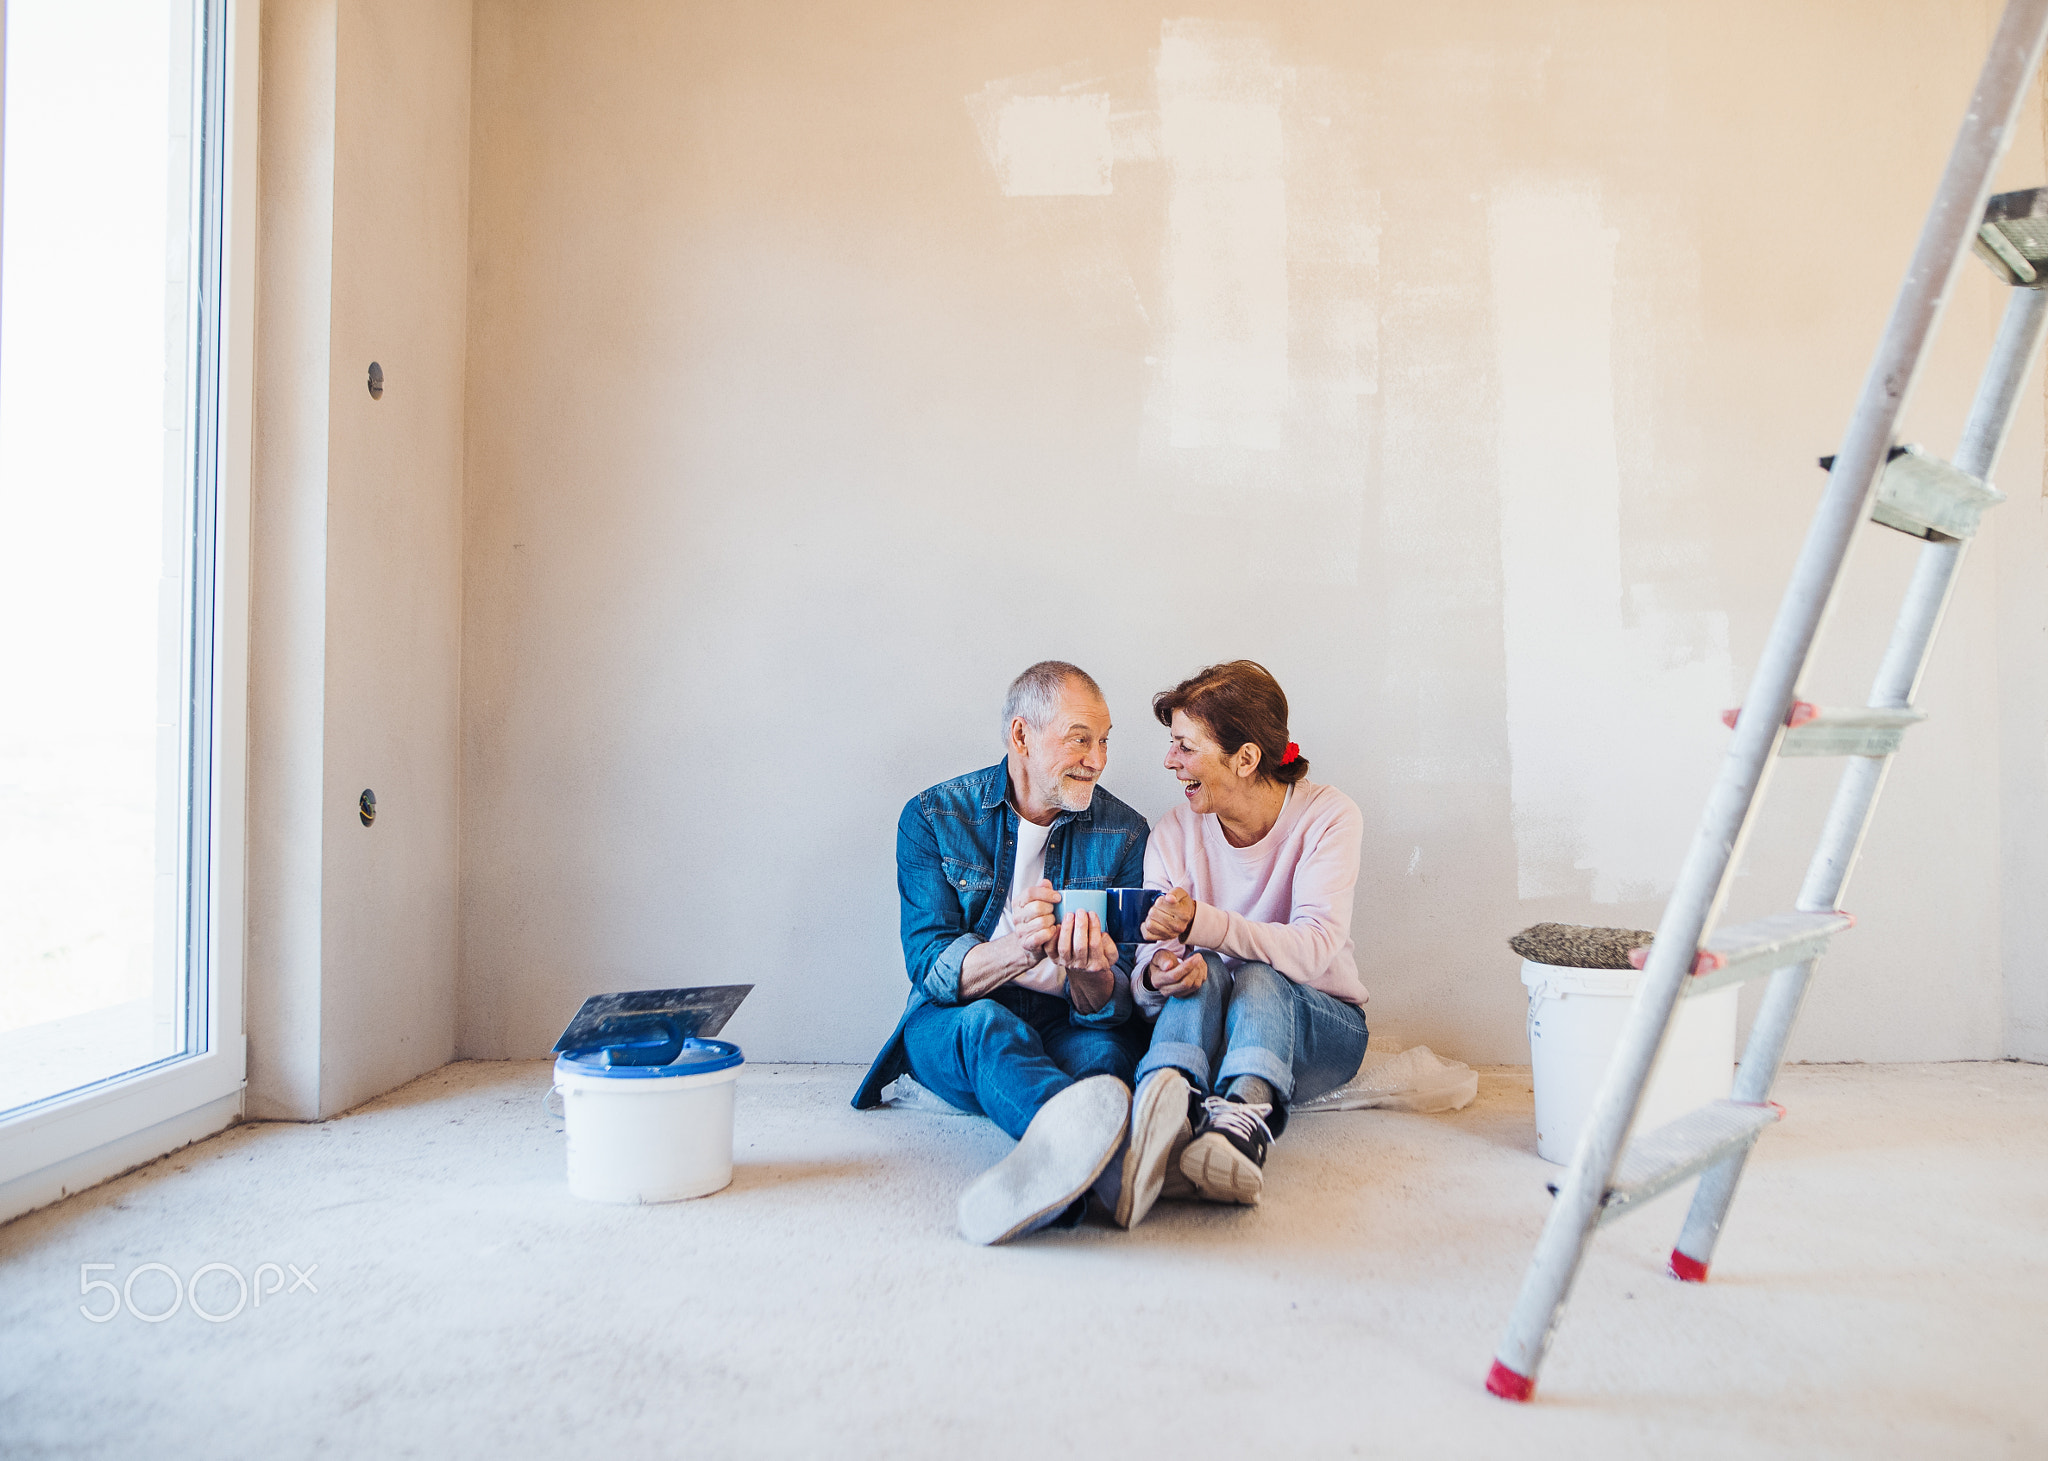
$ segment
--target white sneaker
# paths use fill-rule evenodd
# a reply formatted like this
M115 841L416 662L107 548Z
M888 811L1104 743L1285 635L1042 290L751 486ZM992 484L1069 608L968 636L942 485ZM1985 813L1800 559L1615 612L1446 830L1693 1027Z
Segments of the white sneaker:
M1122 1177L1114 1213L1116 1224L1127 1229L1138 1224L1162 1196L1193 1195L1193 1189L1180 1171L1180 1158L1193 1133L1193 1122L1200 1109L1189 1082L1179 1070L1167 1066L1149 1073L1140 1084L1133 1105L1128 1143L1124 1152Z
M1041 1107L1012 1152L969 1184L958 1203L958 1229L966 1240L987 1246L1004 1242L1059 1216L1075 1199L1087 1191L1115 1155L1126 1131L1131 1104L1130 1088L1114 1076L1098 1074L1064 1089Z

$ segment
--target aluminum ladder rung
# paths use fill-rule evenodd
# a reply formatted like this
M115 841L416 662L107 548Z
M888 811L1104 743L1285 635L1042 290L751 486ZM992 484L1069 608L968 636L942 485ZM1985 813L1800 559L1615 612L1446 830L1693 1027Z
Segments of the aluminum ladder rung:
M1927 719L1925 712L1909 707L1824 707L1796 700L1786 716L1787 731L1780 741L1777 755L1784 757L1860 756L1887 757L1900 749L1905 729ZM1740 707L1723 712L1723 723L1733 729L1740 713Z
M1854 926L1854 915L1844 912L1804 912L1794 911L1716 930L1705 942L1695 958L1691 977L1686 980L1682 993L1688 998L1766 975L1779 968L1822 955L1831 937ZM1640 969L1647 960L1648 948L1631 950L1631 962Z
M2015 287L2048 288L2048 190L2048 188L2036 187L1996 195L1989 200L1973 246L1976 253L2003 281Z
M1724 1100L1705 1105L1647 1134L1631 1139L1602 1201L1601 1224L1625 1215L1654 1197L1753 1143L1764 1129L1782 1118L1782 1108L1770 1103L1750 1104Z
M1914 537L1930 540L1965 540L1975 536L1985 510L2006 500L2004 492L1909 443L1890 458L1879 478L1870 509L1871 520Z
M1778 754L1783 757L1860 756L1888 756L1899 751L1906 728L1925 720L1926 712L1909 708L1849 707L1817 707L1817 714L1796 727L1790 728L1780 742Z

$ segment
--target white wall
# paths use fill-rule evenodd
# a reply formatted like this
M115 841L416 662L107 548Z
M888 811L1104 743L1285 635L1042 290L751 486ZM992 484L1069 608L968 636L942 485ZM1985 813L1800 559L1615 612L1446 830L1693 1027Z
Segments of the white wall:
M261 147L252 514L246 984L249 1115L315 1115L320 1111L321 825L324 808L326 517L333 202L334 10L332 4L275 0L263 10L259 132Z
M1995 625L1978 625L1978 632L1995 636L1999 695L1999 778L2001 930L2006 1055L2048 1063L2048 673L2048 530L2048 499L2022 464L2035 459L2041 440L2039 426L2031 411L2017 424L2000 479L2011 500L1999 508L1989 553L1980 553L1971 571L1984 572L1987 558L1996 562Z
M456 916L462 456L466 281L470 12L460 0L269 0L264 12L262 264L252 643L249 999L250 1115L307 1118L335 1113L443 1063L453 1055L458 932ZM361 825L356 800L366 786L377 793L376 825ZM384 397L371 399L365 378L372 359L385 369Z
M1537 919L1653 925L1804 526L1975 75L1992 5L1221 4L1192 19L1136 3L697 5L479 0L474 15L463 636L460 1053L538 1054L586 993L728 979L761 986L730 1030L755 1058L865 1059L902 1003L891 856L895 811L920 786L993 760L1002 685L1034 658L1072 657L1103 680L1118 727L1107 785L1150 815L1171 803L1147 696L1206 661L1250 654L1279 674L1314 771L1361 802L1368 827L1356 918L1376 1037L1491 1062L1527 1059L1510 932ZM2048 1052L2036 871L2047 865L2040 416L2032 399L1999 476L2015 494L1972 561L1922 700L1935 716L1900 763L1848 904L1864 921L1827 967L1793 1051L1805 1059L1943 1059ZM1911 558L1907 540L1874 530L1856 560L1811 698L1860 697ZM1981 272L1966 275L1903 435L1951 450L2000 301ZM1729 914L1786 908L1832 781L1825 765L1788 765ZM2039 181L2042 150L2030 129L2001 185ZM391 772L327 761L332 792Z

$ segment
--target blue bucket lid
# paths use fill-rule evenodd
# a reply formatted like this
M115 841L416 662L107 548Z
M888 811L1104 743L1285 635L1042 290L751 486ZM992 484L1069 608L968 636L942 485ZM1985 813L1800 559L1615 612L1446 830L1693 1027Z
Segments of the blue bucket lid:
M744 1063L739 1046L725 1041L692 1037L682 1041L682 1047L672 1060L659 1064L639 1063L644 1054L632 1043L561 1052L556 1063L557 1072L602 1078L639 1079L700 1075L731 1068Z

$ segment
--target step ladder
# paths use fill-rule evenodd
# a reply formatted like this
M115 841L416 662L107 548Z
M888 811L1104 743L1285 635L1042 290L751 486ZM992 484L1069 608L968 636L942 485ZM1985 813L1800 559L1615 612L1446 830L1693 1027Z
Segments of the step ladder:
M1838 908L1890 764L1908 730L1925 717L1912 702L1966 548L1985 510L2004 498L1987 482L2048 318L2048 188L1986 197L2048 35L2048 0L2010 0L1838 455L1823 461L1830 475L1742 708L1726 716L1734 733L1650 948L1633 956L1646 974L1567 1174L1562 1178L1486 1383L1498 1397L1527 1401L1596 1228L1696 1175L1701 1179L1669 1265L1679 1280L1703 1282L1750 1149L1783 1112L1769 1100L1808 983L1829 942L1854 922ZM1866 707L1824 709L1797 698L1797 690L1826 618L1853 536L1865 517L1925 541ZM1964 251L1973 248L2013 290L1953 463L1891 441ZM1822 755L1848 759L1793 911L1727 929L1714 927L1775 757ZM1679 1001L1733 982L1769 980L1730 1095L1624 1144Z

